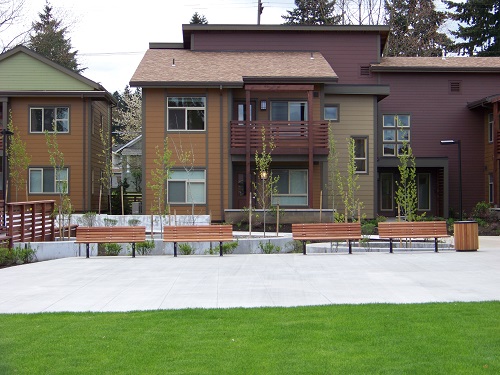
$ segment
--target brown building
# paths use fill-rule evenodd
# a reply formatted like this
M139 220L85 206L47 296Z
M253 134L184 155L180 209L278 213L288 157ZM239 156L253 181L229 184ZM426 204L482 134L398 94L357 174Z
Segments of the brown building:
M328 123L333 130L339 166L344 169L348 159L348 139L354 139L359 190L356 195L363 203L362 211L366 217L395 216L394 190L397 179L398 151L403 141L409 142L417 159L419 210L429 215L445 216L458 209L458 163L456 150L441 145L440 140L461 140L462 154L464 209L469 212L476 202L490 199L493 204L498 204L498 103L496 94L499 81L500 61L496 58L436 58L428 59L382 58L382 52L390 30L385 26L183 25L183 43L152 43L129 83L143 89L143 167L145 171L143 207L148 213L152 204L152 194L146 184L154 167L155 149L167 136L173 155L174 166L168 184L168 203L179 213L191 212L193 203L197 214L212 214L213 220L225 220L225 210L247 208L256 182L254 155L262 146L262 128L268 140L273 138L276 147L272 152L271 173L279 176L278 191L272 199L284 209L315 209L332 207L332 191L328 176ZM342 201L336 196L335 208L343 213ZM491 139L485 135L491 128Z
M3 129L7 128L10 115L14 124L26 146L27 152L31 157L31 163L26 173L28 195L24 190L16 191L10 183L7 190L7 201L30 201L51 199L58 200L60 190L65 184L74 209L76 212L97 211L99 206L100 177L104 166L104 161L110 147L101 142L100 132L110 135L111 108L115 103L114 98L100 85L72 71L65 68L22 46L18 46L0 56L0 123ZM54 133L55 128L60 152L64 155L64 168L57 174L50 162L45 132ZM107 203L105 190L101 204L106 209ZM2 156L6 154L2 146Z

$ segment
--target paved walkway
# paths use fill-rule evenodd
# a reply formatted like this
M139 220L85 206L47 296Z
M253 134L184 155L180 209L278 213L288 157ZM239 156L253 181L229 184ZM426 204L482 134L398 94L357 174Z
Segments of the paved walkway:
M376 303L409 303L500 300L500 237L480 237L480 250L476 252L443 251L437 254L431 251L413 251L396 253L312 254L305 256L301 254L201 256L166 256L90 258L68 258L0 269L0 313L24 313L66 311L122 311L190 308L214 308Z

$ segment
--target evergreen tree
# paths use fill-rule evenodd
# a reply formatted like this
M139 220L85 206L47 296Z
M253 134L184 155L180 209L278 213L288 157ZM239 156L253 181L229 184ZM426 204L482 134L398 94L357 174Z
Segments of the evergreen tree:
M291 11L287 11L288 15L282 15L282 17L285 21L284 25L333 25L341 23L341 17L334 14L335 1L321 0L295 0L295 4L296 8Z
M197 12L195 12L192 17L190 21L190 24L208 24L208 22L205 16L203 15L201 15Z
M444 1L449 9L454 8L454 12L450 13L450 18L461 23L456 31L451 33L462 41L455 43L456 50L464 54L483 56L500 56L500 0L469 0L461 3L450 1Z
M33 32L30 36L28 47L34 51L44 56L52 61L78 73L84 72L85 68L81 68L76 56L78 51L72 51L71 39L66 37L67 31L67 27L62 27L62 22L53 15L53 8L47 0L42 13L39 13L40 21L32 23Z
M387 22L391 28L391 33L388 40L384 54L386 56L418 56L422 57L437 56L441 56L443 51L451 49L452 42L446 34L438 32L446 20L446 14L436 10L433 0L386 0L385 6L387 18Z

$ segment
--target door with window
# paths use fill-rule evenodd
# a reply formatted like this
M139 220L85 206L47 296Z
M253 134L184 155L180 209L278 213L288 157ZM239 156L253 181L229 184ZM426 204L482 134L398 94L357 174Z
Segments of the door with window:
M234 107L233 118L238 121L240 125L244 126L247 118L246 115L246 102L238 101L236 101ZM255 120L255 111L256 105L255 101L251 101L250 104L250 119L248 120L252 121Z

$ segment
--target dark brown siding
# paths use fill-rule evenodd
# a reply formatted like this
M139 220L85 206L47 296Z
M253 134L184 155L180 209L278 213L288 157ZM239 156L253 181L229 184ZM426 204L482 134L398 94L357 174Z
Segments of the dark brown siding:
M416 157L449 157L449 167L450 206L456 210L458 206L458 146L441 146L440 140L449 139L462 140L463 208L468 214L477 202L484 200L485 183L484 178L484 117L480 111L472 111L467 108L468 103L498 92L498 76L483 74L410 73L404 74L386 73L380 75L380 83L391 85L391 95L380 102L379 128L382 126L382 115L393 113L407 113L411 115L411 146ZM450 93L450 81L461 81L461 93ZM379 154L382 155L381 146L379 145Z
M284 33L262 32L256 33L235 31L230 33L216 32L205 33L201 32L194 34L193 50L232 51L242 50L269 51L318 51L322 53L339 77L339 83L344 84L371 84L376 83L374 75L360 76L361 68L378 61L378 33L357 33L339 32L309 33Z

